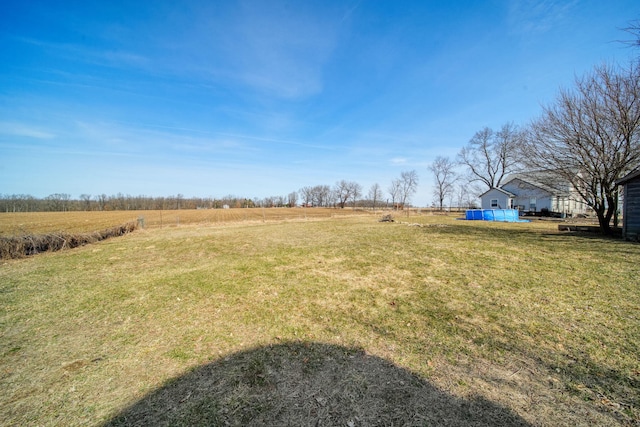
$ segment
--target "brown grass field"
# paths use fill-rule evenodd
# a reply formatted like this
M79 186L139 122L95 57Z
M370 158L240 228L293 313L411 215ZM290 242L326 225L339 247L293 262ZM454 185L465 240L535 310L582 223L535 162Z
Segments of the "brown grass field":
M154 228L173 227L183 225L213 225L234 222L257 222L327 218L358 214L370 214L370 211L343 209L319 208L277 208L265 209L253 208L251 209L214 209L192 210L170 210L164 211L156 210L134 211L95 211L8 213L0 213L0 235L37 234L55 232L72 232L80 233L96 231L144 218L145 228Z
M378 223L381 213L322 210L250 210L161 212L130 212L0 215L1 233L35 233L61 230L83 232L145 217L146 227L124 236L73 249L0 262L0 425L77 426L305 425L332 426L402 425L495 426L631 426L640 424L640 245L595 235L558 232L554 221L509 224L458 220L453 216L414 212L397 215L394 223Z

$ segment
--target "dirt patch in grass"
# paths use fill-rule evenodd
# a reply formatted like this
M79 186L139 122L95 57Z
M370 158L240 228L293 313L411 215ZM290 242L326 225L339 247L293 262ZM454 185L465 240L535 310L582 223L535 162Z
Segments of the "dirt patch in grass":
M528 426L529 424L510 410L480 397L466 399L452 396L411 372L359 349L317 343L293 342L257 348L234 354L212 363L198 368L154 391L115 417L103 427L130 426L183 426L206 425L255 426L363 426L382 425L386 426L425 425L452 426Z

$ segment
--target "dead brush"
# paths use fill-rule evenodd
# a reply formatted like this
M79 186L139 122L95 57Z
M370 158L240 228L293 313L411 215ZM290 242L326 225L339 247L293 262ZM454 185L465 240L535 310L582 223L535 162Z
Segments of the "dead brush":
M65 232L51 233L36 235L27 234L18 236L0 236L0 259L15 259L40 253L57 251L65 249L69 249L93 243L113 237L118 237L129 233L137 229L137 222L129 222L118 226L99 231L88 233L69 233Z

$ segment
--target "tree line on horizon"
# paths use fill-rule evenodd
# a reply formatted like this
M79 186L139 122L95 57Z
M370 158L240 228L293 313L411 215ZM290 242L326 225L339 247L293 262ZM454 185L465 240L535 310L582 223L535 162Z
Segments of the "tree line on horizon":
M409 206L418 184L418 175L416 170L401 172L400 178L393 180L385 194L378 183L373 184L365 195L360 184L354 181L340 180L333 186L325 185L305 186L284 196L272 196L261 198L252 198L230 195L218 198L212 197L186 197L181 194L158 197L140 195L136 196L120 193L113 195L102 194L98 195L82 194L77 199L66 193L55 193L43 198L38 198L25 194L0 195L0 212L41 212L135 210L221 209L226 208L277 208L303 206L308 207L329 207L340 208L351 207L374 208Z

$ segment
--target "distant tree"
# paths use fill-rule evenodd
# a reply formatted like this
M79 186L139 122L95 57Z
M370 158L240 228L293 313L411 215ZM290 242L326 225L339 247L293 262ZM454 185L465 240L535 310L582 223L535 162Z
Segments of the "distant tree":
M351 182L351 198L354 210L357 206L357 202L358 200L362 195L362 187L359 183L355 182Z
M375 210L377 202L378 202L382 199L383 195L380 185L378 183L374 183L370 188L369 190L368 197L372 204L373 209Z
M474 208L476 205L477 195L481 193L480 189L478 187L468 183L458 180L454 190L456 199L457 206L460 208Z
M167 198L165 197L156 197L155 199L154 206L155 204L155 209L159 210L163 210L167 209L167 203L168 205Z
M84 210L89 211L91 210L91 202L92 196L89 194L81 194L80 197L81 201L83 202Z
M635 63L625 69L606 66L595 67L594 71L575 81L575 90L560 90L556 102L544 108L542 116L532 123L523 151L530 166L554 178L559 184L570 183L585 203L593 209L597 215L601 231L607 234L611 232L610 222L618 207L618 189L616 182L625 174L640 165L640 64Z
M340 180L342 181L337 182L334 188L334 193L337 199L338 205L340 208L344 208L346 203L351 196L351 183L344 180Z
M106 194L101 194L95 197L98 204L98 208L101 212L102 211L105 209L106 199Z
M287 203L289 207L296 207L296 206L298 202L298 195L296 191L289 193L287 199Z
M48 202L49 210L54 211L66 211L71 197L69 194L63 193L56 193L48 196L44 199Z
M326 185L317 185L312 188L313 201L313 205L322 207L331 206L334 196L330 186Z
M124 194L120 193L116 194L118 195L112 195L110 198L110 204L114 210L125 210L126 208L125 198ZM173 198L175 196L169 196Z
M392 205L393 206L395 207L398 200L400 200L401 188L401 180L397 179L396 179L391 182L391 184L388 189L388 192L391 197Z
M355 208L355 202L360 195L362 191L362 187L358 183L351 181L341 180L334 185L333 193L335 196L337 203L340 208L344 208L348 201L352 200Z
M0 195L0 211L9 212L29 212L43 210L43 201L40 200L30 195L24 194L16 194L10 195Z
M245 198L240 197L232 194L230 194L221 198L219 202L219 207L223 208L225 205L231 208L240 208L244 207L245 203ZM167 200L166 205L169 206L169 209L173 209L173 206L175 206L175 202L171 200ZM251 201L252 206L254 201Z
M304 187L299 190L299 194L301 195L303 206L308 206L313 203L313 187L307 186L305 187Z
M419 180L417 172L414 170L409 171L405 171L401 173L400 184L400 191L399 195L402 206L406 206L410 201L413 196L417 190Z
M519 165L518 147L522 140L523 133L518 127L511 123L506 123L498 133L487 127L477 132L466 146L462 148L458 155L458 162L467 168L469 173L469 180L473 182L478 181L484 183L488 189L499 187L507 175L516 171Z
M433 174L435 182L434 195L437 198L439 210L443 210L443 203L446 197L454 192L454 184L456 179L455 168L456 164L447 157L438 156L429 167L429 169Z

